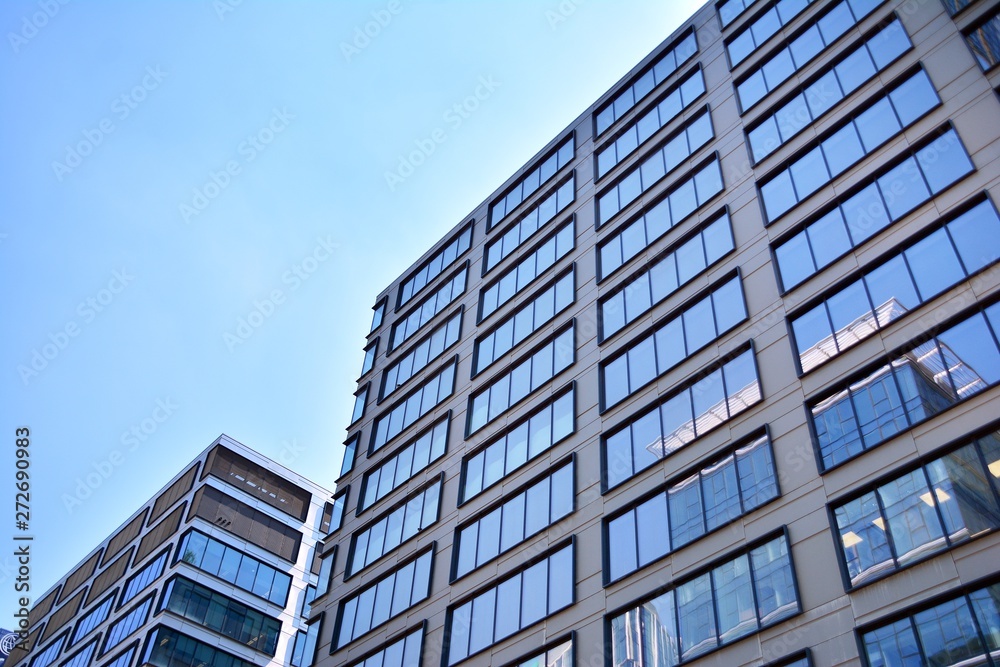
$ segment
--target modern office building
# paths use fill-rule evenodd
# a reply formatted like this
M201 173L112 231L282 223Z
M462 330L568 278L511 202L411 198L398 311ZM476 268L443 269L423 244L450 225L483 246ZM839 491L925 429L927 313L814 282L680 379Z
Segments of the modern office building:
M988 0L722 0L703 7L377 297L336 497L344 524L323 541L320 590L310 610L318 666L574 665L579 666L1000 664L1000 215L1000 3Z
M7 665L25 667L134 667L139 665L239 667L304 664L301 656L311 652L305 619L316 588L319 561L316 546L336 519L330 492L226 436L221 436L50 590L31 608L27 650L12 650Z

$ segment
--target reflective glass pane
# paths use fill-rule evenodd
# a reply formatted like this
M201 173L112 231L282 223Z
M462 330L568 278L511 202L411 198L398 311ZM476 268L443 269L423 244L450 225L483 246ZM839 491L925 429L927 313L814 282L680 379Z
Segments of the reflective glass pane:
M898 132L901 127L889 100L884 98L860 114L856 120L856 124L867 153L871 152L891 136Z
M900 566L947 547L943 538L944 534L935 509L935 500L927 486L922 470L916 470L879 487L878 492L893 541L895 553Z
M761 195L768 221L772 221L795 205L797 201L791 175L789 171L783 171L777 177L766 183L761 188Z
M676 592L681 644L681 658L687 660L701 654L718 645L717 632L710 575L707 573L678 587Z
M929 199L931 195L919 172L913 168L913 162L908 160L890 171L878 179L878 185L885 199L891 218L897 219Z
M847 227L854 245L859 245L868 238L888 225L890 220L885 204L877 186L872 184L859 192L843 203L842 208Z
M913 619L923 651L932 665L984 664L985 656L979 634L976 629L968 603L963 596L914 615Z
M662 458L662 444L660 426L660 418L658 410L653 410L634 420L631 426L633 454L635 470L641 470L655 463Z
M921 303L903 256L897 256L866 274L864 281L874 305L878 326L885 326L891 321L903 315Z
M699 476L695 475L690 478L679 483L668 490L668 502L671 542L675 550L704 534L703 508Z
M889 97L903 125L907 126L929 110L938 104L938 99L932 84L924 71L921 71L897 87L890 93Z
M637 525L638 551L638 566L643 566L664 555L670 551L669 535L669 524L667 512L667 497L665 493L661 493L638 506L635 511Z
M1000 354L982 315L978 314L942 333L938 337L942 345L952 380L960 397L968 396L1000 380Z
M827 160L832 174L836 175L841 173L864 156L864 150L854 124L850 123L824 141L822 145L824 154Z
M1000 219L990 202L983 202L947 225L948 230L956 246L967 271L971 273L997 260L1000 256Z
M842 556L846 564L852 585L856 585L871 576L879 574L893 568L894 564L886 533L886 524L880 512L874 492L869 492L858 498L842 505L834 510L835 518L838 527Z
M757 630L757 619L748 558L745 554L715 568L712 573L712 577L719 625L719 637L721 643L727 643Z
M908 618L864 634L863 640L868 660L871 665L891 665L912 666L923 665L923 660L909 619Z
M813 274L816 268L813 261L806 233L804 231L797 234L776 249L775 253L784 289L789 290Z
M735 461L732 457L716 465L705 469L702 474L702 485L706 516L706 530L710 531L732 520L740 515L741 511Z
M785 538L779 538L752 550L750 554L757 597L759 621L762 626L795 614L799 608Z
M827 300L827 305L838 346L841 351L853 345L859 340L868 336L876 328L868 297L863 281L859 280L842 289Z
M916 157L932 192L937 193L966 174L973 170L973 166L966 153L954 130L950 130L940 138L930 145L918 151Z
M976 536L1000 526L1000 509L974 445L968 445L927 465L927 473L933 488L934 498L941 512L949 538L953 542Z
M860 48L839 63L835 68L839 80L844 91L853 91L869 78L875 74L876 68L866 48Z

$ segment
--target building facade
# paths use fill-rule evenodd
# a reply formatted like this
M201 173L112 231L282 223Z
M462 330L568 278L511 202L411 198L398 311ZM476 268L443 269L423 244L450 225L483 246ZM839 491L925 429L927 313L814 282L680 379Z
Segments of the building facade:
M301 656L312 653L305 620L316 588L319 560L316 545L336 519L330 492L226 436L221 436L49 591L30 609L28 640L10 654L7 664L25 667L133 667L138 665L244 667L255 665L305 665Z
M994 0L723 0L703 7L379 296L365 353L336 501L345 518L324 541L320 580L310 619L317 666L587 665L591 666L1000 664L1000 388L1000 99L1000 5Z

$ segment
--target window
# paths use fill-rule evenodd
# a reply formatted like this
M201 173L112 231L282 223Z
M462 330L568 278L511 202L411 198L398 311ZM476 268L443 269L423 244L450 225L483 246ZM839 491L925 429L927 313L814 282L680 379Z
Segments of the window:
M730 63L730 67L734 68L785 26L811 5L813 0L778 0L766 11L755 19L752 23L726 42L726 48Z
M107 618L113 605L115 596L117 592L116 590L82 618L77 625L68 646L73 646L85 637L93 630L103 623Z
M532 237L572 203L575 198L575 175L571 174L553 191L539 201L535 206L523 213L513 225L508 226L504 232L486 244L484 251L484 275L496 267L499 263Z
M747 134L753 160L758 163L819 118L877 74L885 69L912 46L900 21L896 19L856 48L840 58L812 79L812 83L801 87L799 92L751 127Z
M509 352L573 303L575 299L575 270L571 268L553 283L539 292L510 315L499 323L487 334L476 341L474 349L473 376L483 371L498 359Z
M411 495L395 507L386 512L363 529L355 532L352 536L345 576L345 580L386 555L436 522L439 518L442 477L438 479L425 488Z
M335 564L338 545L334 544L331 548L321 555L320 560L320 568L317 581L316 592L313 600L326 594L330 589L332 583L333 569Z
M503 502L486 512L476 520L456 529L456 536L453 549L452 580L457 579L488 562L573 512L574 508L574 462L571 458L552 472L515 492L505 493Z
M696 167L691 176L676 184L666 197L644 211L643 215L618 228L617 232L598 245L598 262L600 279L606 278L686 218L698 208L722 191L723 185L720 163L716 154L711 161Z
M222 594L183 577L175 577L168 583L161 608L257 651L274 657L281 630L281 622Z
M524 657L509 664L507 667L571 667L574 663L573 641L571 637L570 639L559 643L539 653Z
M924 71L920 70L866 106L865 110L846 123L840 125L822 141L814 143L807 153L791 160L790 166L764 181L759 189L768 224L772 222L862 159L940 103L932 84ZM886 202L889 207L908 211L906 194L901 194ZM918 191L912 191L912 197L919 197Z
M995 12L987 17L985 21L964 33L965 38L979 64L984 71L992 69L1000 62L1000 13Z
M799 613L799 605L787 537L782 535L761 545L729 558L701 574L682 581L667 591L610 618L612 658L611 664L617 667L647 663L643 658L655 650L665 665L692 659Z
M515 424L501 436L486 446L463 459L459 503L465 502L560 442L575 431L575 387L571 386Z
M134 598L155 580L161 576L163 572L169 556L169 548L161 553L127 581L121 601L119 603L119 608Z
M554 175L573 160L575 152L574 141L574 135L570 134L563 142L546 157L542 163L535 167L519 180L503 196L491 203L489 212L488 231L501 223L505 217L513 212L519 205L547 183Z
M291 579L289 575L206 535L192 529L182 539L178 552L180 555L178 559L194 567L281 607L286 605ZM243 577L238 576L241 571L245 572Z
M333 506L328 534L335 532L341 528L342 524L343 518L349 493L350 486L347 485L333 496L332 501Z
M345 442L345 450L340 471L339 478L342 478L352 471L355 462L361 435L359 431L348 438Z
M1000 217L990 201L986 199L874 267L865 270L861 276L819 303L789 318L802 372L806 372L830 359L1000 258Z
M450 362L434 375L422 383L380 416L375 418L372 433L369 456L433 410L453 393L457 364L457 359Z
M1000 432L992 432L922 466L882 483L858 496L835 504L832 508L838 534L841 561L852 586L857 586L961 543L996 530L1000 525L1000 498L998 494L998 478L990 471L1000 462Z
M778 497L779 493L772 449L768 435L755 436L726 456L713 460L692 475L670 481L652 495L604 521L605 551L607 558L604 576L606 584L624 577Z
M787 41L748 76L738 81L736 87L741 109L746 112L830 45L878 7L885 0L842 0L820 16L793 39Z
M620 119L692 57L697 53L698 48L694 30L692 29L678 42L669 48L622 90L597 111L594 117L596 137L602 134L613 124Z
M359 512L371 506L426 468L445 453L450 418L445 416L400 449L397 453L386 459L377 467L365 473L362 483L361 492L358 504Z
M802 230L776 246L774 252L784 290L788 291L869 238L969 173L974 169L955 131L948 128L940 134L902 159L882 169L872 178L862 183L830 208L821 211L807 222Z
M570 542L532 565L475 594L472 598L450 609L446 618L445 637L447 664L453 665L483 650L509 636L573 604L575 572L573 546Z
M108 629L101 655L105 654L117 646L146 622L153 604L154 594L150 596L130 610L127 614L111 625Z
M606 488L612 488L737 415L762 399L752 346L728 360L717 362L684 383L681 389L672 393L649 409L634 416L604 437L604 468L606 476Z
M702 70L698 67L685 77L683 81L673 85L668 93L654 106L633 122L626 126L616 134L614 141L595 152L598 179L604 176L629 155L635 151L659 130L672 121L705 92L705 84Z
M616 215L684 162L714 137L714 132L708 106L704 110L681 129L674 133L655 149L636 167L629 171L611 187L596 196L597 212L597 227L604 225Z
M363 364L360 376L362 377L368 373L372 369L377 352L379 339L377 337L376 340L367 346L364 350L365 354L364 355Z
M972 4L973 0L943 0L943 3L950 16L955 16L966 7Z
M533 282L546 271L570 253L575 248L575 239L574 224L572 220L564 225L537 246L535 250L528 255L517 264L503 273L480 293L479 322L483 321Z
M290 663L292 667L309 667L315 663L316 645L320 628L320 622L314 622L308 626L307 631L297 631L295 638Z
M740 278L738 274L699 296L650 333L635 341L622 353L599 366L603 410L609 408L674 367L747 318L747 312Z
M864 649L864 657L869 667L909 664L934 665L987 664L1000 647L997 635L998 619L1000 615L1000 584L993 584L963 594L920 611L915 611L895 622L880 625L868 630L859 631Z
M173 667L177 665L210 665L214 667L257 667L252 663L239 658L229 653L164 626L157 626L147 639L141 665L149 664L155 667Z
M370 329L370 333L373 332L381 326L384 316L386 307L387 299L383 297L373 308L373 317Z
M392 326L388 351L395 350L407 340L413 336L425 325L461 296L465 292L467 280L468 264L466 265L419 303Z
M137 642L109 662L104 664L103 667L130 667L133 656L134 657L137 647Z
M401 283L397 305L397 310L404 305L443 272L449 268L471 247L473 228L471 222L454 237Z
M355 401L351 421L351 425L353 425L363 417L365 410L370 383L366 383L363 387L356 392L355 397Z
M474 433L520 402L571 365L575 356L575 322L571 323L548 341L511 365L511 370L493 381L487 386L471 395L469 403L466 433L467 437Z
M459 340L463 311L459 310L436 327L404 355L386 369L383 374L380 389L379 402L390 395L434 361Z
M723 28L727 27L747 10L757 2L757 0L726 0L716 5L720 21Z
M951 325L917 346L891 356L884 364L851 382L836 388L808 404L813 429L821 458L821 470L828 469L854 457L903 431L1000 381L1000 349L995 335L1000 324L1000 304L994 304Z
M60 663L60 667L90 667L97 645L99 639L95 639L66 660Z
M53 642L43 650L36 654L34 658L31 660L30 667L47 667L52 664L59 655L68 636L68 632Z
M685 240L664 252L645 270L632 278L621 287L598 301L600 328L599 334L601 342L606 340L676 291L735 248L728 213L724 212L713 221L704 225Z
M419 667L422 648L423 632L423 625L376 652L358 660L349 663L348 667Z
M307 584L303 592L301 610L300 616L307 619L311 616L311 606L316 597L317 591L317 586ZM321 546L317 546L314 553L314 563L321 563L319 555ZM317 576L322 566L320 565L318 570L315 567Z
M331 646L331 653L347 644L428 597L431 583L431 567L434 547L433 542L429 549L352 596L341 601L338 616L338 620Z

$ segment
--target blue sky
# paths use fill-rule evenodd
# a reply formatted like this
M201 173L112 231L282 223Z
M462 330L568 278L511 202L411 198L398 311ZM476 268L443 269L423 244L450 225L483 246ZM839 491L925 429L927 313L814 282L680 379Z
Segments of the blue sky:
M327 2L239 0L104 2L7 0L1 4L3 105L0 246L3 334L0 355L7 476L8 535L21 534L14 526L15 428L30 427L32 599L37 599L222 432L328 487L336 478L375 296L694 12L699 2L561 0L530 2ZM12 558L0 555L0 617L14 607ZM425 158L411 170L399 163L422 145Z

